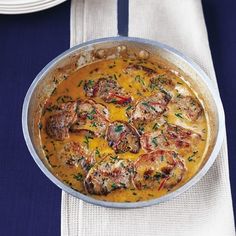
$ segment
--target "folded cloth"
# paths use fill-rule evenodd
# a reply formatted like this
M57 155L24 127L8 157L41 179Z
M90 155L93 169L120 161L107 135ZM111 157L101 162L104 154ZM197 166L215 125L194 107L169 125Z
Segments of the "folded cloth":
M64 236L91 236L95 235L108 236L141 236L145 235L150 236L154 235L177 236L231 236L235 235L234 228L234 222L229 178L226 136L223 145L217 159L214 164L208 172L197 184L187 191L173 200L154 206L138 209L111 209L90 205L67 194L62 191L61 219L61 234ZM201 66L213 81L217 87L215 75L208 42L207 34L200 0L164 0L129 0L129 36L141 37L160 41L176 48L190 57ZM71 11L71 46L92 39L102 37L115 36L117 32L117 2L114 0L72 0Z

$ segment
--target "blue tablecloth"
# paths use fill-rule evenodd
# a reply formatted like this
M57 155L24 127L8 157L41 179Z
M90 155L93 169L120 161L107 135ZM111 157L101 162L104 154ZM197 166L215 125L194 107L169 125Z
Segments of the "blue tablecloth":
M48 180L36 165L30 155L24 142L21 125L21 112L24 96L29 86L36 75L49 61L69 47L70 27L70 0L56 7L39 13L14 16L0 15L0 113L0 182L0 235L44 236L60 235L60 206L61 190ZM235 142L236 138L236 101L235 97L236 85L236 74L234 57L236 52L236 0L230 0L226 3L220 0L204 0L203 4L213 59L226 114L232 192L234 200L234 204L236 208L236 171L236 160L235 156L236 148ZM119 25L121 33L125 34L127 30L126 21L123 17ZM119 12L127 17L124 11Z

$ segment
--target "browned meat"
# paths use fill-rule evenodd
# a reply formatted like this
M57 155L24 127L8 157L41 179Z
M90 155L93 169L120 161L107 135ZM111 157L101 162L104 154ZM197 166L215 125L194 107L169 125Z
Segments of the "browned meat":
M160 92L154 96L144 99L138 102L134 108L132 112L131 110L130 116L131 120L135 122L138 121L151 121L156 119L167 110L167 106L171 98L168 94ZM127 115L129 116L128 112Z
M59 110L57 110L55 114L52 115L47 119L46 124L46 131L48 135L52 138L56 140L63 140L69 137L69 127L76 121L77 117L76 112L77 102L68 102L60 105Z
M93 133L97 136L104 136L108 125L108 119L109 113L107 108L103 104L97 103L94 101L90 99L91 100L80 101L78 104L77 110L78 120L70 129L71 131L75 133L79 133L84 130L88 130Z
M127 160L122 160L117 157L110 157L112 156L105 158L104 160L99 163L95 164L90 170L87 175L84 182L85 187L88 193L93 194L101 195L105 195L114 190L122 188L127 188L130 186L131 182L131 176L133 172L133 170L132 163Z
M109 146L113 148L116 153L122 153L127 152L129 151L133 153L137 153L138 152L140 148L140 144L139 135L135 128L130 125L129 123L122 121L115 121L109 125L107 135L107 139Z
M173 80L172 79L167 77L166 75L156 75L154 76L150 79L150 81L149 86L151 90L159 89L160 90L165 90L163 91L168 92L172 91L175 87L175 84Z
M86 96L91 97L99 97L103 100L108 103L112 103L122 105L126 105L132 101L131 97L127 94L124 91L118 84L116 80L109 78L100 78L95 84L94 80L92 83L90 79L89 81L85 83L84 89L86 93Z
M165 91L166 92L170 92L174 89L176 84L173 79L170 78L174 75L172 74L161 74L154 70L150 68L143 65L137 64L132 64L127 67L126 66L125 72L126 72L135 76L139 71L143 71L150 79L149 85L148 87L153 91L156 89Z
M157 149L161 149L174 150L176 151L181 148L187 149L191 149L195 147L199 142L201 139L201 135L194 132L190 130L177 125L169 124L165 124L165 125L156 131L152 132L145 133L141 136L141 140L140 138L142 148L146 150L147 151L152 151Z
M143 65L137 64L132 64L128 66L127 66L125 70L126 72L131 73L135 71L143 71L148 75L154 75L158 73L154 70L150 68Z
M172 151L160 150L155 151L142 155L134 162L134 172L133 183L137 189L150 188L157 188L158 191L164 188L170 189L177 185L182 179L186 170L184 162L180 156L176 152Z
M173 100L173 102L176 106L178 110L180 110L183 116L188 119L192 121L194 121L198 119L201 115L203 111L203 109L201 105L196 99L191 96L179 96Z
M80 165L86 172L95 164L95 160L94 153L92 153L87 150L78 143L74 142L67 142L62 149L58 154L58 157L62 164L71 168L73 167L77 167Z

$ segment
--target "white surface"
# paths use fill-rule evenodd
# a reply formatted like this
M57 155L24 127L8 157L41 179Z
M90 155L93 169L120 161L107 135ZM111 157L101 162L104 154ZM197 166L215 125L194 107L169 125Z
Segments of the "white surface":
M88 204L62 192L61 219L61 232L62 236L92 236L96 235L103 236L150 236L154 235L163 236L235 236L234 223L229 179L228 166L227 146L225 138L222 148L216 161L203 179L189 190L180 196L168 202L155 206L139 209L124 210L104 208ZM180 0L130 0L129 13L129 35L157 40L172 46L189 56L197 62L214 81L216 81L210 52L205 24L200 0L190 0L186 1ZM116 7L116 0L105 0L102 5L100 0L73 0L71 10L71 46L86 40L102 37L113 36L117 34Z
M43 0L0 0L0 4L10 5L21 4L30 4L39 2L43 2Z
M10 0L8 1L4 0L0 0L0 14L20 14L34 12L43 10L57 5L67 0Z

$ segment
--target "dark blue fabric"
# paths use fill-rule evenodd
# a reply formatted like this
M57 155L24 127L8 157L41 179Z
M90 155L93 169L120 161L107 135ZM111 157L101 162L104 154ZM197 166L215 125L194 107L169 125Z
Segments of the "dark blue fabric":
M11 16L0 15L0 105L1 109L0 116L0 190L0 235L7 236L52 236L60 234L60 201L61 191L45 177L36 165L28 152L23 138L21 126L21 110L24 96L30 84L36 75L49 61L69 47L70 0L47 11L25 15ZM221 94L225 108L227 125L231 182L234 201L236 205L236 188L235 184L236 178L236 161L235 156L236 124L236 100L234 96L236 89L236 74L234 58L236 51L236 0L230 0L226 2L221 0L203 0L203 6L209 35L209 39ZM120 18L119 25L119 32L126 35L128 31L127 1L120 0L119 11ZM126 6L126 10L122 7Z
M27 90L32 81L39 71L52 59L65 50L69 48L69 40L70 34L69 29L70 7L70 2L67 2L52 9L37 13L17 16L8 16L0 15L0 107L2 108L0 114L0 177L0 236L48 236L60 235L60 205L61 191L51 182L44 175L36 165L26 147L22 133L21 122L21 112L23 100Z
M236 48L236 1L234 0L223 1L219 0L202 0L205 19L207 27L211 51L219 87L220 92L224 107L226 118L226 123L228 143L229 160L229 164L232 194L234 207L234 211L236 211L236 155L235 157L236 149L236 66L235 62Z
M128 24L129 18L128 14L129 8L129 1L127 0L118 0L117 5L118 3L117 7L118 15L117 13L118 21L118 34L121 36L128 36Z

